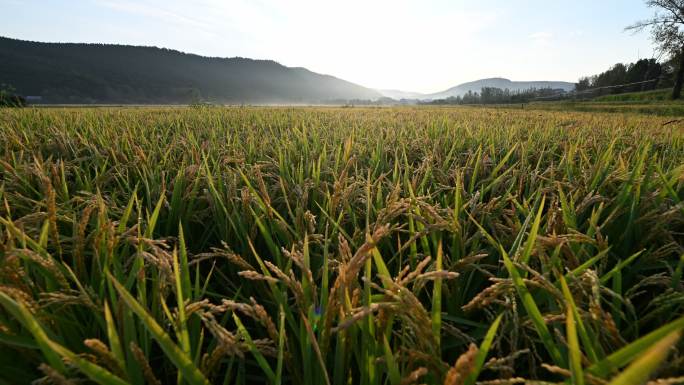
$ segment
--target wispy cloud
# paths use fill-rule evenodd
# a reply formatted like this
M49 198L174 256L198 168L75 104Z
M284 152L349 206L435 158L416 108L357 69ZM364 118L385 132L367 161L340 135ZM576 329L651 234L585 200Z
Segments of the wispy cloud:
M554 37L554 34L550 32L546 31L541 31L530 34L529 37L534 43L538 45L545 46L549 45L552 41Z
M166 23L174 24L179 26L188 27L215 35L215 33L211 28L211 24L199 19L184 15L169 8L169 6L152 4L142 2L126 1L95 0L96 4L113 10L157 19Z

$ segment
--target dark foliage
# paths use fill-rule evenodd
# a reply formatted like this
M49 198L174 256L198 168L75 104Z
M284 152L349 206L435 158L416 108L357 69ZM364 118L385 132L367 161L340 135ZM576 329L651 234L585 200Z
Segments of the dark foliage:
M667 54L672 58L677 58L674 72L673 87L671 98L676 100L680 97L682 88L684 84L684 31L682 30L684 26L684 0L646 0L645 3L649 8L655 9L655 14L650 19L642 20L625 29L638 32L646 29L650 30L652 40L656 45L658 50L662 53Z
M27 103L25 98L21 96L15 94L15 90L14 87L4 84L0 83L0 107L24 107Z
M596 88L613 87L605 93L616 94L626 92L646 91L671 86L672 84L672 65L669 63L660 63L652 58L650 59L641 59L634 63L625 64L621 63L616 64L609 69L599 74L580 78L576 86L576 91L580 92Z

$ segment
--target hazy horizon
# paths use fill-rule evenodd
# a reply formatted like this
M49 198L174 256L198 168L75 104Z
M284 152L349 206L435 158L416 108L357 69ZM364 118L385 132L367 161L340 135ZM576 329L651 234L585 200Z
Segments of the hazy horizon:
M43 4L36 1L0 0L4 11L0 16L0 35L16 39L51 42L97 43L156 46L204 56L223 57L243 57L273 60L289 67L303 67L312 71L337 77L369 88L428 93L439 92L462 83L484 78L500 77L518 81L561 81L576 82L580 76L595 74L618 62L629 62L654 56L648 34L633 34L622 31L626 26L653 13L639 0L608 0L597 4L587 0L566 4L548 4L539 0L518 1L515 5L496 0L480 4L439 1L424 2L394 1L391 7L384 0L368 5L361 1L320 3L306 0L283 3L272 1L237 1L197 0L192 2L147 0L138 2L97 0L67 2L62 0Z

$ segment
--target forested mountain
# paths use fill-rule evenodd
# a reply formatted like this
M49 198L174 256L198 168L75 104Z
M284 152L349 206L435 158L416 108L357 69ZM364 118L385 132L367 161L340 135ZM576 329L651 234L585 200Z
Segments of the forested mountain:
M14 87L19 94L41 96L44 103L188 103L206 101L220 103L322 103L335 100L376 99L381 96L378 92L331 76L315 73L303 68L286 67L274 61L242 58L205 57L162 48L120 45L31 42L0 37L0 82Z
M532 89L561 89L565 91L571 91L575 87L574 83L555 81L513 81L503 78L489 78L487 79L482 79L471 82L461 84L444 91L432 94L425 95L425 99L431 100L438 99L445 99L451 97L463 96L470 92L474 93L479 92L484 88L497 88L503 90L507 89L512 92L520 92Z

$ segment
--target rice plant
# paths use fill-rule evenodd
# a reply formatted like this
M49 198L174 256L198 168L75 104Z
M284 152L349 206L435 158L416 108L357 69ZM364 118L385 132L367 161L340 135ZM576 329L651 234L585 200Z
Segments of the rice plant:
M97 108L5 110L0 117L0 383L75 384L384 384L504 385L521 383L638 384L657 379L661 385L684 383L684 357L679 337L684 326L684 131L671 118L642 115L470 108L197 108Z

